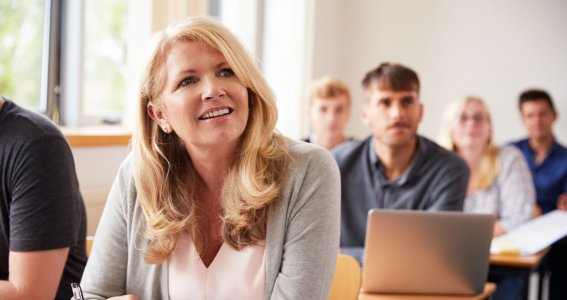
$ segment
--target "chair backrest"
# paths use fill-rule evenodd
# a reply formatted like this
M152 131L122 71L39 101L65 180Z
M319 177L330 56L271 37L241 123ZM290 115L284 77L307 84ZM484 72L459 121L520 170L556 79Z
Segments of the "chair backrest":
M86 253L87 257L91 255L90 254L94 240L94 237L92 236L87 236L86 243Z
M360 265L356 259L350 256L342 254L339 254L337 260L336 267L329 294L329 300L354 300L358 299L361 283L361 269Z

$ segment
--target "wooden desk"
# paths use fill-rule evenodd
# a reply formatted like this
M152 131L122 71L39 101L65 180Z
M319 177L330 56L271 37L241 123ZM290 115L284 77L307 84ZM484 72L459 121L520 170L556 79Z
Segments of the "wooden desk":
M526 285L522 293L522 299L527 300L529 297L530 290L534 290L538 296L541 292L541 277L538 284L533 284L530 280L531 273L536 270L539 265L550 249L548 247L544 250L531 256L499 255L491 255L490 258L491 272L493 272L499 276L517 276L519 275L525 277Z
M479 300L488 298L492 294L496 291L496 284L492 283L486 283L483 293L478 295L466 296L458 296L452 295L448 296L442 295L412 295L390 294L360 294L359 300L447 300L451 299L456 300Z
M502 255L490 255L490 264L494 266L500 266L522 268L533 269L537 267L543 258L549 250L549 247L540 252L533 255L527 256Z

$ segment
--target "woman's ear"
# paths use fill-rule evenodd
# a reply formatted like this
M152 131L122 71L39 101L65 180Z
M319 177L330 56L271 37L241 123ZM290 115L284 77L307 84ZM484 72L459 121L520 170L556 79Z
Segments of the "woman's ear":
M169 133L172 131L171 127L167 121L166 117L161 107L151 102L148 102L147 108L147 112L151 119L159 125L165 133Z

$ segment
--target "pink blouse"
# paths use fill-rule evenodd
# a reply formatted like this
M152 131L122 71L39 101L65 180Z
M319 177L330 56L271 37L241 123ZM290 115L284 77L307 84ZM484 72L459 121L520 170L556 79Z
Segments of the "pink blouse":
M180 237L177 247L171 254L168 261L168 281L169 299L174 300L186 299L197 300L232 299L242 299L259 300L264 298L265 276L265 242L261 241L258 245L246 247L239 251L235 250L226 243L222 244L217 254L208 268L203 263L190 236L187 234Z

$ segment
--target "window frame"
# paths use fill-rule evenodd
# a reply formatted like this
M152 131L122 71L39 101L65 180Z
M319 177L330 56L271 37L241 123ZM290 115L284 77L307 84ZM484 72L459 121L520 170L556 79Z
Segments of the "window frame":
M99 126L105 126L104 121L105 116L95 116L84 114L83 109L85 26L85 12L86 0L45 0L44 4L43 37L42 36L40 95L38 111L58 124L69 128ZM133 38L128 37L128 44L132 43L134 48L142 48L148 44L154 32L163 29L167 24L189 16L205 15L219 16L221 4L219 0L172 0L165 2L158 0L128 0L130 7L136 7L135 12L141 14L134 17L129 17L128 22L135 22L140 20L147 20L142 29L137 28ZM126 81L127 99L136 98L141 71L138 64L134 63L144 58L145 50L136 49L132 59L128 58L128 68L130 72ZM121 117L121 126L128 127L132 121L134 105L127 105L126 110Z

